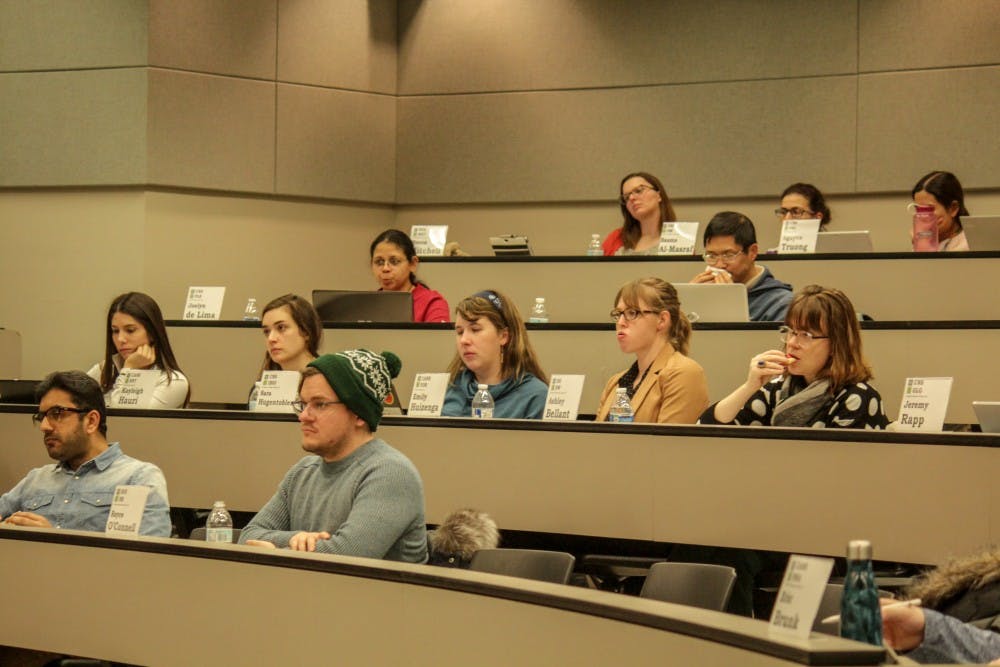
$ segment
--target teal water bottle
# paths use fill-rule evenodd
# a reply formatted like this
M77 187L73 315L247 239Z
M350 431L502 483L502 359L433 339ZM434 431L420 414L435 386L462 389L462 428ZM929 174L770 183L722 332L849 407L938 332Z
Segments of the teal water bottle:
M875 582L872 564L872 544L866 540L853 540L848 543L847 556L847 569L841 606L841 636L882 647L882 622L878 592Z

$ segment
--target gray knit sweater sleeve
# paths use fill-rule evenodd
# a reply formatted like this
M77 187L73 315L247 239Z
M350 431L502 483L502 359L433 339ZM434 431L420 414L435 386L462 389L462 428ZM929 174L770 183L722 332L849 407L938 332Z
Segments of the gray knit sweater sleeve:
M316 456L305 457L289 470L274 496L243 530L240 540L257 539L270 541L279 547L287 547L290 538L299 531L330 533L330 538L317 542L316 552L415 562L426 561L426 539L422 483L416 469L406 457L379 439L373 439L344 459L328 464Z

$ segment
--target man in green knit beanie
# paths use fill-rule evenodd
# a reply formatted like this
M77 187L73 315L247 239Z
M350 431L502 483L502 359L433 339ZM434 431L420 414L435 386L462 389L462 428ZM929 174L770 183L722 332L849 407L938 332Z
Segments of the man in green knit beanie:
M427 559L423 489L418 471L405 456L374 435L381 419L383 402L402 366L398 357L390 352L377 353L360 349L324 355L311 362L303 372L299 392L301 398L292 405L299 416L303 450L310 453L289 470L275 494L242 531L240 542L249 545L423 563Z

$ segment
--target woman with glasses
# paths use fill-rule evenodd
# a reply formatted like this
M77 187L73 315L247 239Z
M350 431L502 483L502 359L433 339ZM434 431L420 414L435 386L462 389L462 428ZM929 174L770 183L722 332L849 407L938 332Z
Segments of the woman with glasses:
M107 318L105 360L88 370L88 375L98 381L105 396L108 407L124 407L150 409L175 409L187 406L190 398L190 386L188 380L179 367L171 347L159 306L150 296L135 291L116 296L109 308ZM121 373L123 369L153 370L159 372L154 390L143 395L138 403L133 403L129 396L121 391Z
M789 219L797 220L820 219L819 231L825 232L831 221L831 212L825 201L823 194L813 185L805 183L794 183L786 188L781 195L780 206L775 210L775 214L781 222Z
M676 217L670 199L659 179L647 172L637 172L626 175L621 181L619 201L624 223L608 235L602 245L604 256L623 255L657 255L663 222L676 222Z
M700 423L874 429L884 429L888 424L880 394L869 383L872 373L863 356L860 327L852 304L841 290L811 285L803 289L793 300L779 334L784 347L763 352L751 358L747 381L728 396L708 408L701 416Z
M635 355L635 361L629 369L612 377L603 389L596 421L606 421L616 398L617 388L625 388L633 409L635 422L693 424L708 404L707 380L703 368L687 356L692 329L689 321L681 310L677 292L671 284L658 278L650 277L632 281L622 286L615 297L615 306L610 315L616 326L617 341L622 352Z
M413 299L413 322L449 322L449 306L443 296L418 280L415 273L419 262L413 242L404 232L394 229L389 229L378 235L371 244L370 249L371 268L380 290L402 292L410 292Z
M538 361L528 338L523 321L514 303L506 296L496 290L484 290L464 299L457 305L455 314L456 354L449 367L450 384L446 392L442 415L452 417L471 417L471 403L479 384L486 384L494 402L494 418L540 419L544 412L548 380Z

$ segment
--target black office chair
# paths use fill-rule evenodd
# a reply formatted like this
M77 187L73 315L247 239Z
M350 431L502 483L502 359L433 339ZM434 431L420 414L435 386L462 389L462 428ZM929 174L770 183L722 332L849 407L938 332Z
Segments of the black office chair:
M575 561L574 556L568 553L542 550L516 549L499 549L481 549L473 555L469 570L563 584L568 583Z
M639 596L641 597L718 611L723 611L728 603L736 578L735 568L719 565L696 563L663 562L652 565Z
M206 537L206 529L203 525L192 529L188 539L205 541ZM235 528L232 531L232 543L237 544L241 533L241 529Z

